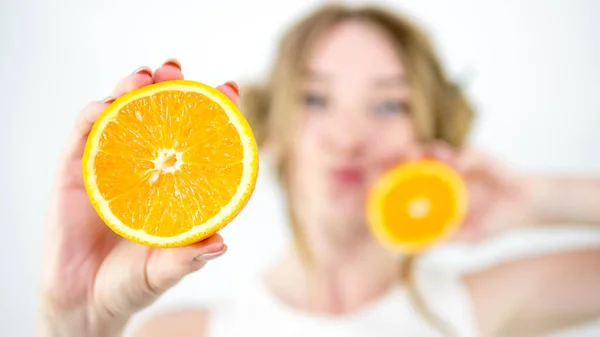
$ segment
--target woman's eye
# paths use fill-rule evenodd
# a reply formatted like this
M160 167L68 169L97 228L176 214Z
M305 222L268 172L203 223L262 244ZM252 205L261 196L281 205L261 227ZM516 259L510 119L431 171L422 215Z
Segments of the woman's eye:
M327 104L327 102L326 98L322 95L321 95L314 93L308 93L304 95L304 105L309 108L313 109L318 108L325 108Z
M376 112L379 113L387 114L391 113L394 114L398 113L402 113L406 111L404 104L400 101L384 101L382 102L377 104L375 108Z

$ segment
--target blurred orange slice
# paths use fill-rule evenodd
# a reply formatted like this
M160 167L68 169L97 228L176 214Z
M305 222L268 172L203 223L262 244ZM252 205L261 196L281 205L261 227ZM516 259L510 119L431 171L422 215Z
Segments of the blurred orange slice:
M433 160L419 160L400 165L383 175L374 185L369 195L367 205L367 217L370 229L376 238L385 245L397 251L412 254L432 246L455 232L464 219L467 207L467 194L466 187L459 174L446 164Z
M106 224L116 233L132 241L155 247L176 247L199 241L215 233L232 220L246 204L254 190L258 169L258 150L253 134L248 123L233 102L215 88L194 81L178 80L150 85L124 95L109 106L97 120L88 138L82 163L85 187L94 207Z

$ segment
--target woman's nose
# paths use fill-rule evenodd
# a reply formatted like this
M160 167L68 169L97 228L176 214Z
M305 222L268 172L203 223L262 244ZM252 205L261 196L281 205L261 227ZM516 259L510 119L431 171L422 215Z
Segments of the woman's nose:
M346 154L353 154L361 152L365 147L367 140L367 132L368 125L362 118L349 114L345 114L339 113L337 118L332 118L332 122L328 130L326 130L324 135L325 145L332 150Z

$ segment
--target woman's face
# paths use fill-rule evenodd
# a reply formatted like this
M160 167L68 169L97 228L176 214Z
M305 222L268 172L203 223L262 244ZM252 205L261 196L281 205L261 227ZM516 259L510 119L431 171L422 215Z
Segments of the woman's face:
M386 36L374 26L358 21L347 21L336 26L321 38L307 64L309 70L304 83L302 116L292 151L290 175L296 210L300 217L338 235L364 229L364 208L366 193L373 182L383 171L406 159L416 149L416 141L408 107L409 90L405 78L405 70L400 60L400 56Z

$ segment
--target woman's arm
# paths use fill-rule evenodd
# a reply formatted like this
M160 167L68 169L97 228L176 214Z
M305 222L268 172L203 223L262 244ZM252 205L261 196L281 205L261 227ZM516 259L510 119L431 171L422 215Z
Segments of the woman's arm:
M600 317L600 247L597 247L528 258L510 262L475 273L466 277L467 285L471 292L482 336L506 335L511 336L533 336L553 331ZM546 225L570 223L589 224L596 225L600 224L600 179L561 177L537 176L524 178L528 192L524 201L528 209L527 223Z
M600 179L586 178L552 177L543 176L531 178L532 182L531 187L531 205L535 222L542 224L567 223L596 224L600 224Z
M474 273L465 278L467 286L471 293L481 336L535 336L600 318L600 247L558 253L515 261Z
M529 258L510 262L475 273L466 277L467 286L471 291L482 336L506 335L511 336L525 336L545 333L600 317L600 247L596 247ZM484 177L495 177L488 186L502 186L495 190L490 187L491 195L509 196L490 198L510 207L498 208L503 212L490 212L497 227L501 231L525 225L546 225L574 223L600 225L600 179L552 176L517 176L504 173L495 165L489 165Z

